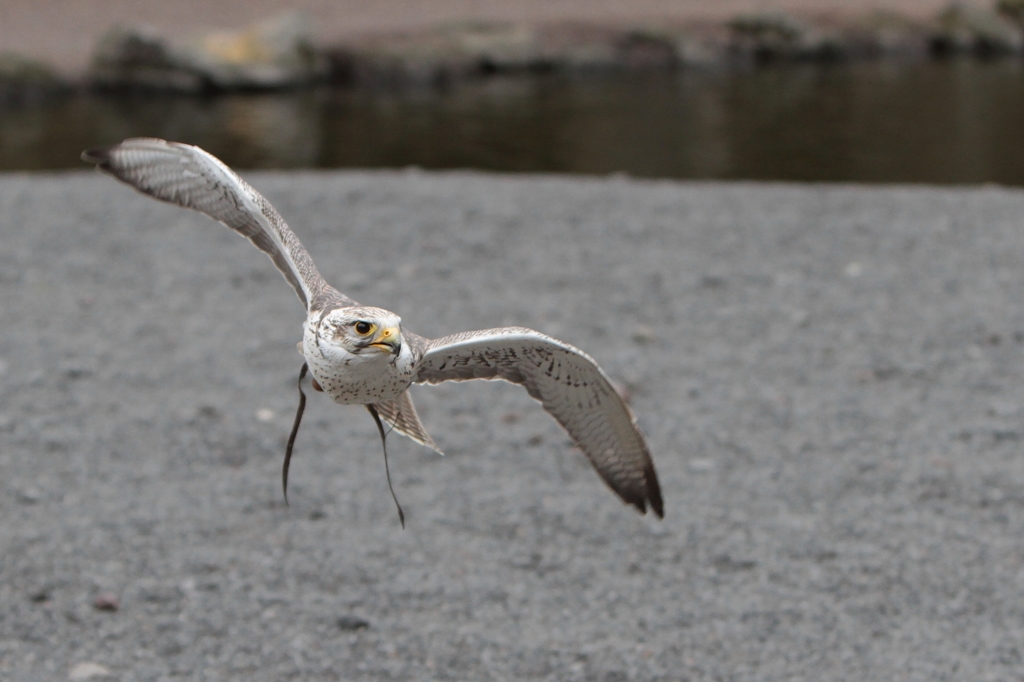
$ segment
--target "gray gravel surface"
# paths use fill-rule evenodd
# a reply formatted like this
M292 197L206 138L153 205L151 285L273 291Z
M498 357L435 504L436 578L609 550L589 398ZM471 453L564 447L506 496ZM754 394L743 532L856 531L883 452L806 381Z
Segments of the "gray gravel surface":
M387 489L376 429L366 412L312 396L292 468L291 507L283 505L278 473L295 403L302 306L265 257L225 228L92 174L0 176L0 679L7 680L655 680L1024 680L1024 193L1005 190L708 184L396 172L251 175L309 247L327 279L362 302L396 310L410 330L429 336L506 324L531 326L585 348L628 390L659 469L667 510L665 522L639 516L608 491L550 418L517 387L492 381L413 389L423 418L447 456L389 437L393 478L409 522L402 532Z

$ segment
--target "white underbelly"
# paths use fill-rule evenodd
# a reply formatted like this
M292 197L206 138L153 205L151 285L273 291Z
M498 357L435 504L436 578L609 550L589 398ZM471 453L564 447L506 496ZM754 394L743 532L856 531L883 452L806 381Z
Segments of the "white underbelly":
M366 377L354 376L345 372L338 372L337 368L318 366L307 358L311 372L320 386L337 404L364 404L377 403L394 399L401 395L412 383L411 372L405 374L390 366L389 371Z

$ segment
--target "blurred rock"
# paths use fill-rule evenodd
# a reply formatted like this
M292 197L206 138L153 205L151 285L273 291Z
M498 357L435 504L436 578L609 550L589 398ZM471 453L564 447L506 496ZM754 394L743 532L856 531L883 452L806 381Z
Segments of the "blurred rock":
M641 69L664 68L673 66L676 61L675 37L670 31L662 31L655 28L636 28L628 31L619 39L617 47L618 55L618 60L622 66Z
M451 45L456 52L485 72L522 70L541 66L542 62L536 34L533 30L525 26L509 23L470 22L470 23L450 25L441 30L441 39Z
M468 22L443 26L437 29L416 34L382 36L330 52L333 82L369 85L442 85L453 80L495 73L505 73L546 68L547 62L541 51L536 32L528 27L510 23Z
M1024 26L1024 0L998 0L996 4L996 9L999 13L1012 20L1020 26Z
M538 39L543 62L554 70L573 72L580 71L604 71L619 68L620 63L619 46L623 32L617 32L610 29L586 25L573 25L563 24L548 26L538 32Z
M831 60L847 56L843 44L835 35L821 30L791 15L781 12L766 12L741 15L728 22L733 34L733 51L743 56L749 55L758 61L793 60Z
M903 15L891 11L878 10L867 14L846 26L844 30L848 50L852 56L876 56L923 55L928 51L931 32L928 27Z
M331 81L337 84L377 87L438 86L451 80L470 76L474 71L474 65L460 57L445 45L435 41L399 38L392 40L377 40L351 47L330 51L329 58L332 66Z
M613 45L599 42L589 42L566 46L551 62L564 70L579 71L605 70L615 68L619 65L617 51Z
M891 12L877 11L855 18L795 15L777 11L743 14L726 23L708 21L688 24L604 25L561 24L531 25L514 22L459 22L416 32L366 35L324 48L315 45L309 25L299 14L288 14L236 31L211 31L187 40L170 39L144 27L116 28L97 44L91 74L93 84L109 88L143 88L182 92L213 90L278 89L326 82L343 87L433 87L494 74L552 71L662 70L676 68L727 66L730 62L821 61L882 56L969 52L982 55L1017 53L1024 49L1024 34L1017 23L1024 15L1024 0L998 0L998 12L955 3L928 25Z
M932 47L935 52L941 54L952 54L972 52L983 55L1019 54L1024 46L1024 37L1019 26L1009 19L995 12L978 7L955 2L939 15L937 30L932 40Z
M205 76L215 87L223 89L274 89L292 87L322 80L326 73L326 63L315 45L309 23L300 13L288 13L237 31L219 31L211 32L185 45L181 50L184 60Z
M0 53L0 104L19 103L29 103L48 100L68 92L71 88L61 80L47 64L12 53Z
M135 27L116 27L107 32L100 40L94 52L89 78L94 85L103 88L136 88L188 92L197 92L208 86L204 77L175 53L166 40L149 27L139 26Z
M643 68L681 66L706 66L719 63L724 59L728 42L727 37L713 25L706 25L698 27L647 26L630 29L618 41L618 60L628 67Z
M706 25L696 31L686 27L641 26L617 29L574 25L558 25L536 28L510 23L477 23L450 25L422 33L382 36L327 51L332 67L331 81L338 84L382 86L436 86L463 79L503 73L561 71L566 72L664 69L679 66L694 66L720 63L726 54L727 34L720 26Z
M116 27L103 37L94 52L91 79L94 84L107 88L139 88L186 92L197 92L202 90L277 89L300 86L321 80L327 75L328 61L314 45L308 23L299 14L286 14L237 31L213 31L180 43L173 43L147 27Z
M723 63L728 49L728 41L724 36L724 32L713 28L709 29L692 30L676 34L673 44L677 65L687 67L708 67Z

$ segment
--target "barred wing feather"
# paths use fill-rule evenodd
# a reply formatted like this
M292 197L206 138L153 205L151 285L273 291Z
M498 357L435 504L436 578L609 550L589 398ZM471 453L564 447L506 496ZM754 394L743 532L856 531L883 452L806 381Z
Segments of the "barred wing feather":
M658 517L663 517L663 504L658 480L648 449L631 412L600 367L586 354L570 345L527 328L502 328L457 334L430 341L417 369L416 381L434 384L450 380L501 379L522 385L565 429L588 458L604 481L626 502L646 513L648 503Z
M154 138L131 138L111 147L84 151L83 160L96 163L98 168L146 194L176 205L196 210L225 225L246 237L259 249L268 255L294 289L308 311L327 293L335 293L323 280L306 250L278 213L264 197L218 159L198 147Z

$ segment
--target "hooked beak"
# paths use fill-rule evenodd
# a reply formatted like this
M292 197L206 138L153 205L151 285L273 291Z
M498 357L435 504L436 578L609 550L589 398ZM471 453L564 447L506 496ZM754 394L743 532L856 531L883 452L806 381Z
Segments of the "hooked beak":
M400 354L401 346L401 338L400 329L397 325L380 331L369 346L396 355Z

